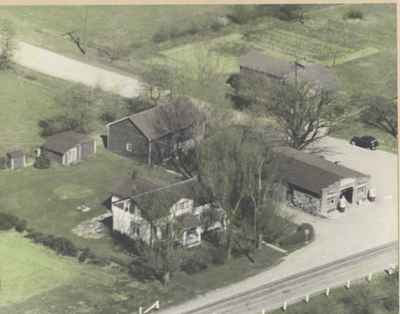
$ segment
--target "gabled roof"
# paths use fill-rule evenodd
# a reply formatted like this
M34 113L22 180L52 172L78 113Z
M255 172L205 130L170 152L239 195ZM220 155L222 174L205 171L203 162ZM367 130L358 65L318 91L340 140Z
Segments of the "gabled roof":
M338 86L338 82L336 77L334 73L328 68L320 64L312 64L306 63L303 68L298 68L297 74L299 80L306 82L310 82L320 89L322 89L325 91L333 91L337 90ZM291 72L289 75L289 79L293 79L295 76L295 72Z
M118 183L114 185L111 194L126 198L130 198L139 206L142 211L146 210L148 206L158 206L162 207L166 214L173 205L182 199L190 199L194 201L196 205L201 205L207 203L206 197L201 193L202 189L198 179L195 177L182 181L170 184L163 184L160 182L155 183L145 178L141 177L131 178L128 177L120 179Z
M12 158L21 158L26 154L21 150L13 150L15 151L11 151L6 153L7 157Z
M68 131L55 134L46 138L46 142L41 146L46 149L57 153L64 154L65 152L79 144L91 142L94 140L90 136L72 131Z
M126 177L116 179L111 189L111 193L116 196L124 198L128 198L132 196L141 194L147 192L156 190L161 188L163 185L154 182L142 177L132 178L128 176Z
M279 156L279 171L284 181L288 183L318 195L320 195L322 189L334 183L343 179L350 178L369 177L369 176L346 167L331 162L321 157L294 149L289 147L280 147L274 149L275 153Z
M260 72L270 74L283 79L293 79L297 72L297 79L312 83L321 89L328 91L335 91L338 86L338 82L334 72L325 66L314 63L303 63L296 66L295 63L290 61L273 57L254 50L240 57L239 62L241 66Z
M161 104L152 108L129 116L128 119L150 140L157 140L167 135L192 126L194 123L200 119L204 119L204 117L200 115L200 111L196 110L195 106L188 97L181 97L176 99L171 103Z
M240 56L239 61L240 66L260 72L267 73L279 77L283 77L292 71L294 64L286 60L273 57L268 55L268 56L256 50L253 50L244 55Z

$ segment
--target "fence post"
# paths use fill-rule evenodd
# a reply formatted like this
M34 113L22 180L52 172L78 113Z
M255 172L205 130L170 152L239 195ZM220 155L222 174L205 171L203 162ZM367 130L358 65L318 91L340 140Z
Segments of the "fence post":
M287 301L284 301L282 308L283 311L286 311L287 307Z
M143 308L141 305L139 308L139 314L143 314Z
M351 282L349 279L346 283L346 288L349 289L350 289L350 286Z
M305 302L308 303L309 303L309 295L307 294L305 298Z
M159 310L160 308L160 304L158 299L155 304L155 309Z
M326 296L329 296L330 292L330 288L328 288L330 287L326 288L325 293Z
M262 309L262 313L260 314L266 314L266 310L264 309Z
M367 279L369 283L372 279L372 273L369 273Z

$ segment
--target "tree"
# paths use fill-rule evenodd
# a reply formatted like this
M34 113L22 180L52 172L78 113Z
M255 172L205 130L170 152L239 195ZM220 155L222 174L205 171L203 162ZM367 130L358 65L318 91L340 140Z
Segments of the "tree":
M173 197L170 193L159 191L157 196L151 194L143 195L140 199L140 207L142 216L148 221L150 230L150 238L149 245L143 246L139 254L142 258L141 261L146 267L150 267L157 276L167 285L170 280L171 274L179 268L181 256L179 246L179 242L182 238L182 228L180 224L170 212L170 209L174 201Z
M187 178L192 177L194 172L197 168L195 156L194 152L200 141L204 135L206 119L205 114L187 97L178 97L170 100L168 104L159 106L160 114L162 118L162 122L158 123L160 130L160 134L166 130L173 130L173 133L163 137L155 146L155 149L159 149L160 154L165 154L161 150L166 149L171 161L182 175Z
M258 183L260 179L264 181L264 177L271 174L261 171L263 159L257 156L263 154L263 150L268 148L268 144L261 145L257 145L251 140L251 133L247 127L234 127L221 130L204 141L199 151L199 175L200 181L216 203L217 207L224 209L226 216L226 257L229 261L231 257L235 234L236 226L240 226L239 218L241 204L246 197L250 197L254 200L261 201L258 197ZM255 201L255 207L259 205Z
M360 117L363 123L381 130L391 135L396 138L398 130L397 121L397 115L396 104L388 99L384 97L380 96L372 96L367 99L365 104L365 108L362 112Z
M0 69L5 69L9 68L16 48L15 35L15 30L13 25L10 21L2 19L0 22Z
M278 124L287 137L287 144L293 148L301 150L329 134L343 116L343 112L337 102L334 94L326 92L322 90L315 89L312 84L297 80L279 84L272 90L271 97L268 101L262 99L258 101L255 111L259 110L263 113L268 116L272 115L276 120Z
M149 70L144 75L145 79L148 84L148 95L156 104L163 95L168 95L173 98L189 95L207 102L220 104L226 102L224 85L225 85L224 75L225 69L225 65L222 58L208 49L204 46L200 46L187 62L182 61L178 63L173 59L165 56L150 65Z
M73 130L84 133L90 133L101 124L110 122L120 118L128 114L128 104L125 100L118 96L110 93L106 93L97 88L90 88L77 84L60 92L56 97L56 101L60 107L60 113L53 117L39 121L42 136L48 136L60 132L68 130Z
M77 25L78 29L72 30L64 34L64 36L68 36L70 40L74 43L82 54L85 55L87 51L88 41L88 12L89 8L89 6L82 7L83 12L81 14L81 18L80 16L81 22L79 23L78 21ZM81 24L80 28L79 24Z

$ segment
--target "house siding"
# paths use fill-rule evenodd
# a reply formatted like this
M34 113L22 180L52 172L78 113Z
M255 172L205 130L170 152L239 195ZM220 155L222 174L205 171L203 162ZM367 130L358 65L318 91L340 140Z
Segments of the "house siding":
M147 139L134 125L128 118L110 125L108 125L108 149L113 152L129 158L137 158L144 161L147 161L148 155L148 146L149 144ZM133 150L132 152L127 151L126 148L127 143L131 143Z
M45 149L43 149L42 152L46 158L53 162L57 162L63 164L63 155L61 154L56 153Z
M95 149L96 141L94 140L92 141L87 143L83 143L79 146L81 146L79 160L87 159L91 154L95 153Z
M25 156L20 157L8 158L7 164L9 168L15 169L24 168L25 166Z

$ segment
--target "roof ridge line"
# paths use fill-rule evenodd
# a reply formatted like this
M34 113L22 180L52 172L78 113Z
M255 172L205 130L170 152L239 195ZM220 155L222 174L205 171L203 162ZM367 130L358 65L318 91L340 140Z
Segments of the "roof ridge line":
M161 191L171 187L177 186L188 182L189 181L194 180L192 179L197 179L197 176L195 176L188 179L173 183L169 185L162 187L161 187L157 189L145 192L132 196L133 197L139 197L148 194Z

